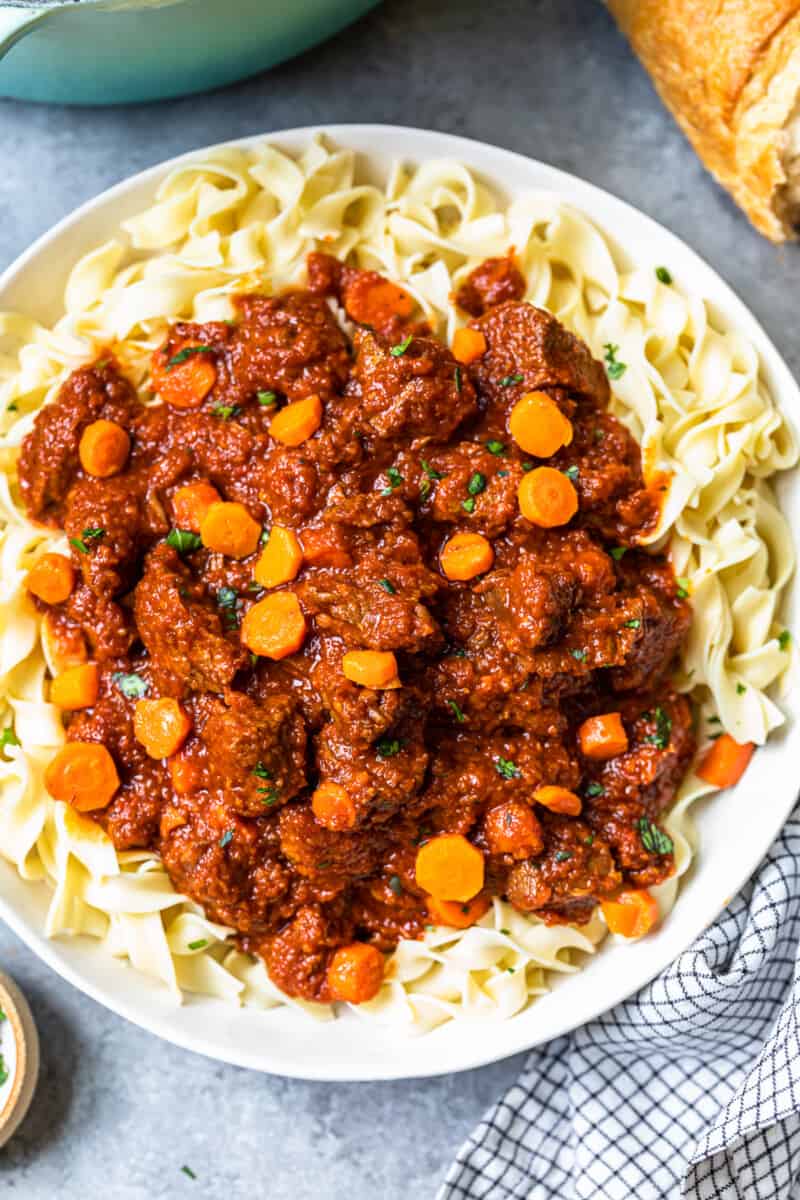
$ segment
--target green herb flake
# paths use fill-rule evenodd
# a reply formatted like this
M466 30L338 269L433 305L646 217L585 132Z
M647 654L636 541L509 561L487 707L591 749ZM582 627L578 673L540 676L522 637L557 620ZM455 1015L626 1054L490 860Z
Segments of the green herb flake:
M678 598L684 599L688 597L690 589L690 580L686 577L676 577L676 594Z
M332 865L332 860L323 860L317 863L317 870L324 870L330 868Z
M506 470L501 469L497 471L497 477L499 477L504 478L508 476L509 472Z
M193 951L199 950L205 948L208 944L208 939L202 938L189 943L187 948Z
M480 472L474 472L470 478L467 487L469 494L473 496L480 494L485 490L487 482L486 477Z
M269 780L273 778L272 771L265 766L263 762L258 761L252 772L257 778Z
M460 367L456 366L454 370L454 381L456 389L460 394L462 388L462 375Z
M708 718L708 724L721 724L721 720L718 715L714 715Z
M570 652L572 657L581 662L585 662L587 658L587 651L584 649L572 649Z
M708 735L708 739L711 741L714 741L718 739L722 736L722 731L717 731Z
M106 535L106 529L95 527L88 527L83 530L80 538L70 538L69 541L72 546L82 554L88 554L90 548L89 543L101 541Z
M736 686L736 692L739 696L745 694L747 690L746 686L739 682Z
M233 839L234 834L232 829L228 829L219 839L219 847L224 849Z
M112 674L112 679L119 691L128 698L135 699L139 699L147 694L149 685L141 676L135 673L126 673L118 671Z
M779 648L783 651L787 651L791 643L791 634L789 630L785 629L778 635L778 640Z
M659 855L671 854L675 848L671 838L645 816L642 816L637 823L642 844L647 851Z
M655 710L656 732L645 737L644 741L655 746L660 749L666 749L670 741L672 726L672 720L661 706L657 706Z
M469 514L473 513L475 509L475 500L472 496L462 501L461 506L463 510Z
M212 414L224 420L229 420L239 415L241 411L240 407L235 405L217 404L212 407Z
M433 481L438 481L444 478L444 475L436 470L425 460L421 460L421 466L426 476Z
M188 1165L183 1165L180 1169L186 1176L192 1180L196 1180L197 1177L194 1171Z
M165 541L181 555L193 552L200 548L202 544L201 536L189 530L174 528L169 531Z
M446 703L453 713L458 723L466 723L466 717L459 705L455 700L447 700Z
M624 622L624 627L634 629L639 629L641 626L641 620L638 618L634 618Z
M0 734L0 748L4 748L8 746L18 746L21 744L12 726L10 725L3 729L2 734Z
M499 757L495 763L495 769L500 776L507 780L517 778L521 776L521 771L513 761Z
M389 882L389 886L395 895L398 896L402 895L404 890L402 882L399 876L395 874L390 877Z
M569 861L572 857L572 853L568 851L558 851L555 855L555 861L560 862L564 862Z
M383 759L394 757L401 752L404 743L399 739L392 739L385 737L381 737L375 744L375 748L377 756Z
M627 551L627 547L618 546L610 548L610 556L616 561L620 561Z
M236 590L228 586L224 586L218 590L216 595L217 603L221 608L230 608L236 605L238 597Z
M611 343L607 343L603 346L605 353L605 359L608 377L613 381L620 379L627 369L627 364L617 360L616 355L620 346Z
M260 787L255 790L263 805L270 807L276 803L280 798L280 792L275 786L269 787Z
M389 482L387 486L382 489L381 496L387 496L391 495L393 491L402 485L403 481L403 477L396 467L388 467L385 473Z
M602 442L604 440L605 434L603 430L596 427L593 432L593 437L595 442L598 443Z
M507 973L512 974L512 976L515 972L517 968L513 967L510 966L506 968Z
M492 455L499 456L503 454L505 450L505 444L501 441L494 439L492 439L486 442L486 448Z
M535 463L528 461L526 461L521 464L521 468L523 472L527 473L534 469Z
M412 343L413 335L409 334L403 341L391 347L390 354L394 357L399 357L404 355Z
M256 392L256 397L259 404L264 407L271 407L277 405L277 394L273 391L268 391L261 390Z
M499 387L511 387L523 381L523 374L515 374L513 375L507 375L499 380Z
M186 347L169 359L166 365L166 371L169 372L176 366L184 362L190 357L197 354L215 353L214 347L207 345L197 345L199 346Z
M498 932L503 935L507 936L511 936L511 933L509 929L505 928L500 928Z
M667 268L663 266L659 266L655 268L655 273L658 280L662 283L667 285L671 285L673 281L671 274Z
M6 407L6 412L18 412L18 405L14 402L10 402Z
M378 581L379 586L388 594L392 595L396 594L396 589L389 579L384 578Z
M605 788L599 783L592 781L587 786L585 790L588 797L596 797L605 794Z
M593 834L590 833L584 840L582 843L588 847L592 846L595 839Z
M563 472L565 475L573 484L579 480L579 470L578 466L573 464Z

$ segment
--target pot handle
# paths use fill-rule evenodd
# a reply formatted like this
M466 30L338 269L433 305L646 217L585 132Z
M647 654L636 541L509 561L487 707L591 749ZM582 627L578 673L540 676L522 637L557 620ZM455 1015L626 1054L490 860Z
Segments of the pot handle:
M7 54L9 50L33 28L41 23L50 14L48 9L31 14L30 10L26 10L19 8L0 5L0 61Z

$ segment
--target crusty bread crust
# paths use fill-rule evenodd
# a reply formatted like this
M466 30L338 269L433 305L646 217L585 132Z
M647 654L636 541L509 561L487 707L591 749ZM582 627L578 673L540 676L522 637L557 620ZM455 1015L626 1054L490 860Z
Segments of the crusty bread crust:
M800 0L608 0L609 6L664 100L707 167L735 198L759 230L777 242L796 235L795 224L800 213L800 181L788 176L785 154L788 145L787 124L795 117L800 86Z

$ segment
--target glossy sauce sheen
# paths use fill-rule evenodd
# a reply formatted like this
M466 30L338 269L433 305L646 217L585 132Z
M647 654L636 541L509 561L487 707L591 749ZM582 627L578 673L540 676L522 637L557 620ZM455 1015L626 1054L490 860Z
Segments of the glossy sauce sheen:
M235 322L173 326L164 353L187 343L209 347L217 383L198 408L142 403L110 357L74 372L25 440L18 472L30 515L81 540L87 528L106 531L73 553L80 580L68 600L49 609L48 628L73 661L84 650L102 669L95 707L66 715L69 739L103 743L113 755L122 785L98 819L118 848L157 848L177 889L199 901L212 919L234 926L244 947L265 957L273 980L290 994L328 1001L327 967L336 948L360 939L387 951L431 920L414 872L418 846L439 832L462 833L485 854L485 896L500 895L549 922L587 920L598 900L626 887L650 887L670 874L673 856L646 849L638 824L668 807L694 750L688 705L670 686L669 671L691 621L667 560L631 549L657 519L657 503L643 485L638 444L606 410L610 393L604 367L548 314L519 301L524 281L508 259L481 264L458 299L488 343L485 355L467 368L413 319L388 312L347 338L332 314L328 296L357 316L377 277L314 254L309 263L309 289L277 297L241 296ZM176 489L198 480L212 484L224 500L240 502L265 529L274 522L296 532L307 559L292 584L309 628L302 650L280 661L254 660L240 641L240 622L260 593L252 578L258 553L239 561L201 548L182 555L167 543ZM514 445L506 426L513 404L532 389L544 390L573 424L573 441L545 463L563 471L575 466L579 511L566 527L534 528L520 515L516 491L531 459ZM190 737L170 764L150 759L133 733L134 705L113 677L119 672L141 676L151 697L178 698L193 721ZM97 419L116 421L131 435L131 456L120 474L101 480L84 475L77 452L82 429ZM280 446L267 432L275 408L258 403L257 392L276 392L279 405L318 394L325 412L319 432L297 447ZM438 558L446 539L463 530L481 533L493 543L494 566L468 583L447 581ZM630 746L607 762L581 758L576 731L588 715L620 711ZM346 651L394 651L402 687L375 691L347 680L340 665ZM338 833L320 826L309 801L321 780L344 787L355 811L353 827ZM583 798L580 816L557 815L532 800L537 787L567 788ZM390 352L413 333L403 353Z

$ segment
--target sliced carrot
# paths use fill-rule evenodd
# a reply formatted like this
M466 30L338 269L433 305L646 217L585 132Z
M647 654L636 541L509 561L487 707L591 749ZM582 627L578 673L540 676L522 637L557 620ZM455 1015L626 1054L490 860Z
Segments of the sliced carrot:
M487 342L483 333L478 330L465 327L457 330L453 336L452 353L457 362L467 365L479 359L485 354L487 347Z
M354 1004L364 1003L372 999L380 989L384 973L384 959L380 951L375 947L364 943L357 942L338 948L332 958L327 971L327 982L333 999Z
M96 663L87 663L69 668L58 675L52 682L50 693L50 702L65 711L72 711L93 706L96 702L99 688L99 669Z
M80 438L78 452L82 467L89 475L99 478L107 478L117 474L125 467L130 451L130 439L126 430L115 422L101 419L91 423L84 430Z
M178 753L169 758L167 765L174 790L178 796L185 796L196 790L199 786L201 773L199 768L195 761L184 754Z
M551 528L567 524L578 510L578 496L573 484L563 472L550 467L538 467L524 475L518 487L518 500L521 514L533 524L545 528Z
M352 565L352 558L346 542L346 534L339 525L324 525L303 529L300 534L304 562L309 566L346 567Z
M540 824L530 806L521 801L512 800L494 806L486 814L483 824L484 833L490 850L493 854L507 854L526 857L539 853L544 848Z
M298 651L302 645L307 631L305 619L296 595L290 591L279 591L271 594L252 606L245 615L241 630L241 641L252 653L275 660L283 659Z
M509 416L509 431L514 440L525 452L541 458L549 457L562 447L570 444L573 437L573 426L551 397L540 391L534 391L523 396L514 406Z
M203 519L212 505L221 502L220 494L214 486L205 481L198 481L183 486L176 491L172 498L174 523L177 528L199 533Z
M580 814L582 807L582 803L580 797L570 790L558 786L548 785L540 788L534 792L533 799L538 803L551 811L565 815L576 816Z
M210 505L202 519L200 527L200 533L203 544L209 549L229 557L240 559L248 556L256 550L263 529L250 515L245 506L237 502L219 502Z
M314 434L322 423L322 404L318 395L312 394L304 399L288 404L273 417L269 426L270 435L277 441L292 447L300 445Z
M314 791L311 798L312 811L318 822L326 828L338 831L352 828L356 821L356 807L346 789L332 781L323 781Z
M71 561L65 556L57 553L46 553L37 560L28 572L26 579L26 586L31 593L48 604L57 604L66 601L74 588L76 573Z
M201 405L216 383L217 374L213 353L209 348L190 341L185 341L173 349L170 356L162 350L155 351L151 365L153 388L167 404L179 409L192 409Z
M396 656L391 652L365 650L363 651L352 651L345 654L342 660L343 674L351 681L361 686L376 689L383 689L399 686Z
M111 801L120 784L119 778L113 758L104 745L97 743L85 743L75 741L62 747L46 769L44 777L45 786L54 799L69 803L78 811L86 812L106 808Z
M601 901L601 906L609 931L627 938L637 938L643 936L659 922L659 911L657 901L646 889L620 891L614 899Z
M254 580L264 588L272 588L291 581L296 578L303 561L303 553L296 535L292 530L281 526L273 525L266 543L257 561L254 571Z
M192 722L190 717L176 700L167 697L158 699L142 699L137 701L134 712L134 732L137 739L144 747L148 755L155 759L164 759L176 754L188 736L192 728Z
M459 929L467 928L475 924L484 916L491 906L490 900L485 895L479 895L466 902L462 903L438 899L433 896L428 896L426 902L429 915L432 921L436 924Z
M473 898L482 890L484 883L484 855L461 834L442 834L431 839L418 848L415 869L416 881L421 888L436 899L465 902Z
M343 298L345 310L353 321L380 330L392 323L394 319L407 319L413 312L415 303L412 297L404 289L375 273L363 272L355 276L345 289Z
M582 723L578 731L578 736L581 753L587 758L601 760L612 758L626 751L629 743L619 712L612 712L589 718Z
M477 533L464 532L456 534L447 540L440 553L440 563L443 574L452 581L466 581L491 569L494 561L494 553L491 543L483 536Z
M729 734L723 733L710 747L696 771L699 778L718 788L729 788L738 782L748 765L755 749L754 743L737 743Z

